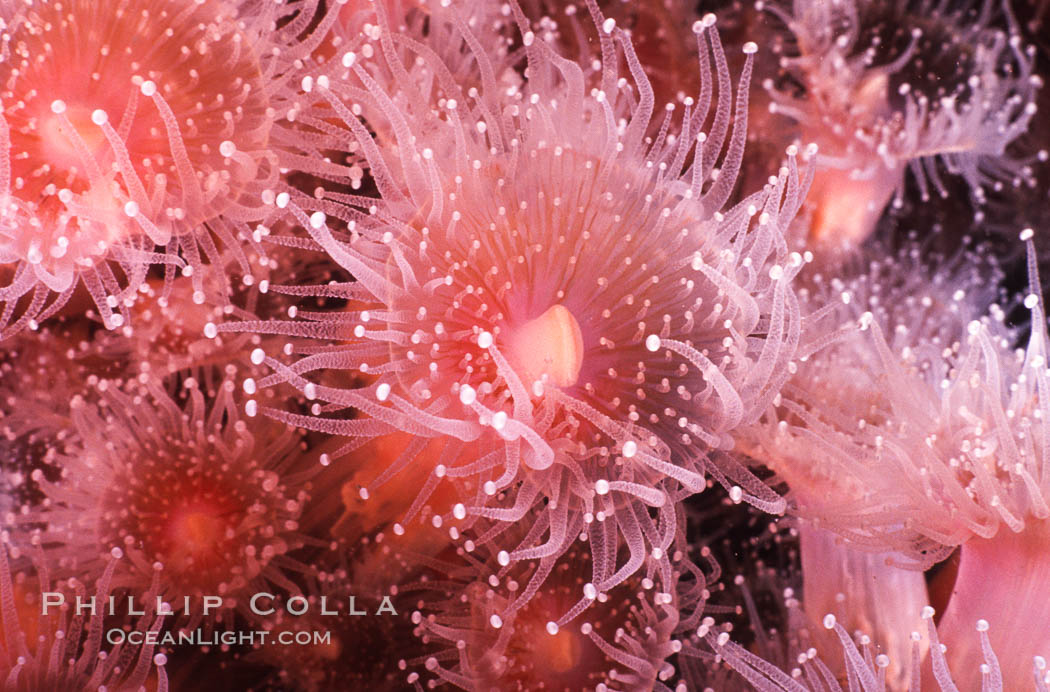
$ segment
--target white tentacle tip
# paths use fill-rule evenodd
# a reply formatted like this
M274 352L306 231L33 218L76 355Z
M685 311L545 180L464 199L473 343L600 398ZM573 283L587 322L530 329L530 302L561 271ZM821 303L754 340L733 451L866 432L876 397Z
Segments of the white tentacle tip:
M459 399L463 405L469 406L475 402L477 397L477 394L475 389L469 385L461 385L459 392Z

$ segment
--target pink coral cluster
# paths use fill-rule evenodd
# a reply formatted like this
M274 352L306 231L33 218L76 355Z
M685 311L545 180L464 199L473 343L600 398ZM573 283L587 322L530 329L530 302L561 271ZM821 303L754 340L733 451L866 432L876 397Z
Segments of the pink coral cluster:
M0 555L0 679L5 689L592 690L1047 690L1050 647L1050 393L1047 322L1038 270L1043 231L1010 213L1029 199L1044 199L1050 133L1040 119L1043 14L1038 7L918 0L765 1L752 6L654 0L266 0L12 0L0 4L0 496L4 547Z

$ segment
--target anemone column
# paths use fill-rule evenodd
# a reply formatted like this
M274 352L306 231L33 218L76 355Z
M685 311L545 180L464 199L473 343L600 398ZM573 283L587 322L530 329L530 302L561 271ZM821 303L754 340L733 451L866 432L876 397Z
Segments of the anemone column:
M921 626L920 614L928 602L925 578L921 571L902 569L887 563L887 552L875 553L856 549L845 544L833 532L803 524L799 530L803 576L803 602L806 613L813 622L819 622L830 612L850 631L861 631L879 643L881 650L890 658L887 679L896 688L906 685L912 645L910 634ZM818 635L823 628L812 628ZM821 649L831 651L833 647Z
M1002 529L991 539L973 538L961 547L959 571L948 604L938 628L941 640L947 647L946 655L960 689L980 689L984 656L980 639L974 635L974 626L980 631L985 630L998 659L1003 681L1003 689L1030 689L1035 673L1033 657L1050 653L1050 521L1030 521L1021 533ZM990 669L987 674L995 678L995 671Z

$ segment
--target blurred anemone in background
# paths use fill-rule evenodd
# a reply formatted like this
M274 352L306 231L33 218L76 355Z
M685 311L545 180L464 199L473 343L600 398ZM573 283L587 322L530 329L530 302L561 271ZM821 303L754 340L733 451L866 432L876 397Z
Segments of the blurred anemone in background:
M798 0L787 6L774 2L762 6L781 20L793 34L781 54L781 75L765 80L770 111L783 120L770 119L769 124L803 141L819 144L821 166L808 201L811 209L807 239L815 253L820 247L833 254L853 249L870 236L890 201L900 206L907 174L924 202L932 192L947 197L946 174L963 177L977 206L984 204L988 187L1033 185L1035 151L1018 155L1009 145L1024 134L1037 109L1036 98L1042 79L1033 72L1034 46L1026 45L1009 8L992 2L962 3L853 1L817 2Z
M124 388L103 380L91 400L76 396L70 404L61 444L47 460L59 473L52 482L39 467L30 473L45 498L36 506L23 506L10 517L31 544L41 547L55 572L80 577L93 574L113 556L124 557L111 579L135 598L151 592L174 603L183 611L186 598L193 601L189 625L199 625L204 596L226 595L228 607L248 613L248 597L272 585L290 585L285 571L309 571L289 555L310 540L299 532L298 520L320 466L295 467L296 435L280 425L249 430L236 413L232 382L224 382L210 411L192 379L186 383L191 392L184 410L149 380Z
M85 583L74 579L51 583L46 567L12 567L11 560L25 557L20 549L9 544L9 536L5 531L0 549L0 615L3 625L3 636L0 640L0 673L4 680L4 689L16 692L48 689L58 692L73 692L86 689L139 689L148 679L153 681L153 688L159 691L167 689L166 654L157 653L153 643L142 643L136 646L122 641L106 649L103 645L103 627L107 626L101 614L76 612L74 599L86 599L89 593L101 603L111 594L113 573L120 558L114 557L108 561L98 580ZM165 618L148 611L135 624L140 631L158 632ZM62 595L63 605L44 608L41 604L45 592Z

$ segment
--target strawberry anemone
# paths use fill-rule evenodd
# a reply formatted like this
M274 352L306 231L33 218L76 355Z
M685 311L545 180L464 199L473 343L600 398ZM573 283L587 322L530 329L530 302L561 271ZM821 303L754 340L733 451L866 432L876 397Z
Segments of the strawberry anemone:
M315 3L228 3L216 0L185 3L174 0L113 0L102 9L91 0L39 3L20 1L4 5L4 60L0 65L0 334L5 337L61 311L81 286L109 329L121 326L130 317L128 307L151 266L161 265L169 282L178 271L191 278L196 303L204 301L204 271L224 272L219 246L236 253L241 273L252 276L243 248L258 243L256 224L265 214L259 193L277 182L278 164L270 139L291 68L317 39L299 37Z
M430 563L441 575L418 585L427 588L411 618L428 654L406 662L408 667L423 667L426 672L409 674L409 683L428 677L464 689L529 690L547 686L567 690L670 690L665 684L676 672L670 660L681 648L680 636L699 625L709 586L718 575L717 565L709 560L705 569L687 560L681 544L647 565L647 570L607 591L598 589L590 576L602 566L593 560L600 547L579 541L559 557L506 566L492 553L492 545L466 542L451 556Z
M841 3L795 0L790 3L770 2L761 4L786 25L792 38L781 58L781 75L764 82L773 115L768 127L820 145L819 166L808 203L807 237L813 251L826 250L831 256L857 248L875 229L875 225L889 205L901 206L906 176L910 173L923 201L932 193L948 197L948 175L960 176L969 187L979 217L988 192L1034 183L1035 152L1026 153L1010 145L1025 133L1037 109L1036 98L1042 80L1033 72L1034 46L1024 46L1020 31L1009 12L1003 21L992 2L964 3L957 7L921 0L893 3L850 0Z
M537 504L546 507L528 544L504 551L508 562L552 556L596 517L613 518L629 559L609 570L601 588L610 588L635 572L663 540L654 515L678 496L703 490L712 477L736 500L780 512L784 501L728 456L737 427L756 419L777 393L798 340L799 318L791 281L806 260L788 251L781 232L797 211L806 187L793 151L765 187L726 207L744 151L752 43L735 97L713 15L693 25L705 49L698 63L705 87L686 103L679 121L667 114L656 139L645 136L653 114L653 93L626 34L590 4L603 56L600 85L587 90L584 70L537 37L515 7L528 66L524 85L505 88L495 81L491 64L465 22L452 23L482 77L482 88L461 86L432 51L377 28L369 50L348 51L332 71L303 82L319 109L341 115L368 163L379 199L318 188L311 197L291 188L271 195L277 214L292 221L356 280L275 290L347 300L345 311L298 310L294 320L227 322L219 330L273 333L323 340L299 346L300 357L289 362L272 353L264 360L275 372L255 386L294 385L313 405L307 416L268 408L267 414L301 427L348 438L345 453L386 434L409 433L416 439L360 493L363 498L398 474L408 474L419 493L403 500L413 513L441 483L453 483L461 499L438 518L466 528L479 519L518 522ZM371 380L357 389L328 386L317 379L332 370L364 372ZM369 75L389 70L403 76L392 92ZM373 138L371 131L395 133L394 143ZM615 561L620 552L612 547L597 559ZM415 60L401 60L398 46L415 52ZM418 93L435 93L432 103L416 103ZM629 77L617 74L621 57L630 66ZM249 416L261 409L249 400Z
M1044 692L1050 682L1045 658L1037 657L1031 662L1026 677L1011 681L1004 677L997 651L993 646L988 621L978 620L966 635L970 657L952 667L941 632L934 622L935 610L928 606L915 616L920 625L914 631L895 633L909 640L911 646L903 661L896 662L906 671L903 682L891 683L887 672L895 662L881 650L883 642L857 629L853 635L830 613L820 623L837 641L831 646L796 649L793 660L783 662L770 660L733 641L730 632L701 627L698 631L698 640L682 647L687 655L713 654L719 662L727 665L748 683L735 678L725 681L720 689L745 689L760 692L841 692L845 689L872 692L889 689L955 692L960 689L979 689L989 692L1005 692L1009 690ZM797 611L799 602L788 596L788 608ZM694 688L684 681L676 690L683 692ZM930 652L926 661L920 653L924 649ZM846 671L837 678L834 669Z
M7 692L32 692L36 690L51 690L55 692L77 692L90 689L167 691L166 655L155 651L155 645L147 641L135 646L125 638L106 649L103 645L104 628L118 624L107 621L102 612L111 590L114 573L120 558L111 556L97 579L89 582L93 590L75 579L51 583L46 568L21 567L25 554L17 547L9 544L10 535L5 532L0 550L0 620L3 626L0 636L0 677ZM132 624L138 632L157 634L165 619L149 610ZM91 598L98 606L95 610L75 609L74 602L89 603ZM45 596L62 601L60 605L45 602Z
M1047 432L1047 335L1030 229L1021 234L1029 244L1030 289L1023 302L1033 318L1026 347L1014 350L1015 331L1003 324L1005 312L1001 306L982 307L977 294L984 283L978 273L970 284L977 289L968 297L962 281L898 299L887 289L885 304L843 290L842 310L859 312L832 345L810 356L796 379L786 385L776 411L767 418L769 434L758 454L791 484L792 509L808 521L860 549L883 554L882 564L923 570L959 550L959 569L938 626L955 679L968 689L981 685L980 641L971 635L979 619L998 656L998 671L1008 690L1031 685L1034 657L1047 654L1045 581L1035 576L1046 572L1048 521L1046 459L1049 452ZM825 570L819 550L810 569ZM931 675L941 681L936 665Z
M67 441L53 459L59 478L50 481L39 469L32 474L46 498L36 507L25 507L9 515L23 539L41 547L51 568L65 575L99 574L112 552L124 555L113 583L137 600L151 590L174 604L175 611L198 623L204 614L204 597L222 597L218 608L212 606L209 625L235 611L248 613L247 597L272 585L297 591L288 575L308 570L290 554L310 540L299 530L298 520L310 496L311 480L322 467L301 463L296 436L282 425L249 427L238 417L232 380L222 383L210 408L192 378L184 383L189 395L183 409L156 384L143 376L143 381L121 387L105 380L97 384L95 397L74 397L67 424Z

